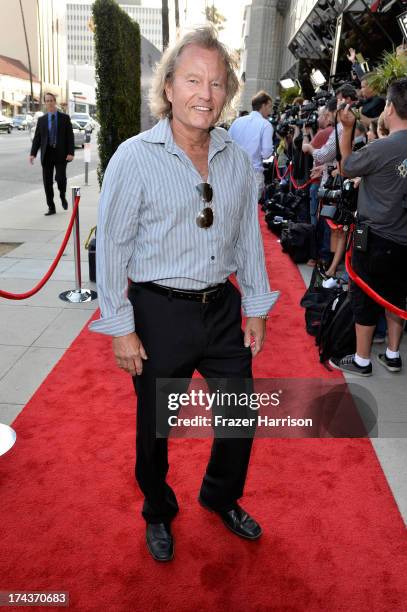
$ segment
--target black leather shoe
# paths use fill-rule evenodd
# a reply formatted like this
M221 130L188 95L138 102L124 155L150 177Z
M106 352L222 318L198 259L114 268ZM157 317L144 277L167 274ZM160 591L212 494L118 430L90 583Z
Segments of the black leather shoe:
M169 561L173 559L174 555L174 545L172 536L169 525L162 523L155 524L151 523L147 523L146 538L148 550L156 561Z
M242 508L235 502L233 509L226 511L217 511L211 508L199 497L198 498L199 503L206 509L217 514L222 520L226 527L228 527L232 532L241 537L252 540L258 539L262 534L262 530L259 524Z
M68 203L66 199L63 199L62 201L61 199L62 207L65 211L66 210L68 209Z
M54 209L49 209L48 212L47 212L43 215L48 216L55 214L56 214L56 210Z

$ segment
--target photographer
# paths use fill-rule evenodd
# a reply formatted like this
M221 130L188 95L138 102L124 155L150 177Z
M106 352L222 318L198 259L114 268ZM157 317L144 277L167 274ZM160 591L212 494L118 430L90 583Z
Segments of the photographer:
M383 111L385 106L385 101L383 97L379 96L375 89L371 86L369 82L374 73L365 71L367 64L365 63L362 64L357 61L357 54L354 48L350 48L347 58L352 64L352 71L360 81L361 85L360 91L362 104L361 107L361 120L367 128L372 120L373 119L377 119Z
M368 128L371 121L378 118L385 108L385 99L377 94L377 93L369 83L369 79L374 73L369 73L361 80L361 96L362 100L361 113L361 120Z
M339 113L344 132L341 139L342 173L349 177L362 177L358 201L358 244L353 253L352 266L357 275L365 281L371 289L393 305L402 309L406 309L407 284L407 78L402 78L392 83L389 87L384 115L385 122L390 134L387 138L376 140L360 150L352 153L352 133L355 117L348 106ZM355 316L357 344L355 354L339 359L331 358L330 363L335 368L361 376L369 376L373 373L370 357L373 334L382 307L352 282L350 293L352 308ZM404 325L402 319L386 309L388 329L388 346L386 352L377 356L378 362L390 372L400 372L402 365L399 348Z
M328 102L327 106L320 107L318 111L318 131L312 139L307 135L304 135L304 141L302 147L303 152L307 154L309 150L307 145L310 144L314 151L321 148L325 145L333 131L332 122L333 124L333 112L336 108L336 102L334 99ZM313 178L313 182L310 188L310 218L313 225L317 225L318 197L317 195L320 184L320 175L318 171L315 171ZM331 106L333 101L335 109Z
M336 160L336 136L334 130L329 137L325 145L318 149L315 149L311 144L305 145L303 148L304 152L311 153L314 159L314 164L317 166L324 165L324 169L321 184L324 184L328 176L327 166ZM335 93L337 104L339 105L344 103L349 104L357 100L357 95L356 90L353 86L345 84L338 88ZM340 137L342 130L342 126L340 122L338 125L338 136Z
M324 186L328 178L328 167L336 161L337 152L336 141L336 134L333 130L325 145L318 149L315 148L310 144L303 145L303 151L313 155L314 163L314 167L323 166L321 185ZM318 252L319 257L328 268L331 262L331 232L325 220L321 220L318 226L317 232ZM337 106L344 103L349 104L357 100L357 95L356 90L352 85L345 84L338 88L335 94ZM342 131L342 125L338 122L337 129L338 138L340 138ZM330 110L335 104L329 106ZM317 176L313 172L312 177Z
M314 120L310 113L303 113L301 107L299 109L299 115L292 127L294 131L293 136L292 163L293 161L293 175L295 180L302 182L306 182L309 178L313 163L312 158L303 151L303 144L304 140L308 142L314 139L314 130L318 128L316 117Z

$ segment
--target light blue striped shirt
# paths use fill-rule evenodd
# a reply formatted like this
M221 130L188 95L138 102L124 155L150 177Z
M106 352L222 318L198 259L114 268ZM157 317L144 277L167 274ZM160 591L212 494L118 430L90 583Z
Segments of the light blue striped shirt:
M128 277L136 282L152 281L163 285L185 289L201 289L225 282L229 275L235 272L242 292L242 308L246 316L255 316L267 313L279 296L278 290L271 293L265 266L264 254L258 219L257 189L253 170L247 154L235 144L225 130L218 128L211 130L208 162L208 182L212 185L214 222L209 229L201 229L196 223L196 217L205 205L195 187L204 181L188 156L174 141L169 119L162 119L153 128L123 142L110 160L104 176L99 207L97 235L97 286L102 317L89 326L92 331L119 336L135 331L133 309L127 297Z

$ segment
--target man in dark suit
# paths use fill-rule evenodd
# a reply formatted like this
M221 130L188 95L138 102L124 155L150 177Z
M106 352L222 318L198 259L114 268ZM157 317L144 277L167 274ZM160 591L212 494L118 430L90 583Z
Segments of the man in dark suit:
M65 210L69 207L66 198L66 169L67 163L74 159L74 135L69 115L57 111L55 95L47 92L44 97L47 112L38 120L30 154L30 162L32 165L39 149L41 149L41 162L43 170L43 180L48 208L47 216L55 214L56 210L54 200L53 180L55 167L55 177L59 190L62 206Z

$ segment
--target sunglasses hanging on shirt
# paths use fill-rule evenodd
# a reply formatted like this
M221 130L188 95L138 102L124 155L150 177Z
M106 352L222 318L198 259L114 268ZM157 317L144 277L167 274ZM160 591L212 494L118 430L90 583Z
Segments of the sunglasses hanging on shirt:
M212 186L208 183L200 183L196 187L202 199L209 206L207 206L201 210L196 219L196 223L200 228L207 229L212 226L214 217L213 215L213 211L210 205L212 201L213 193Z

